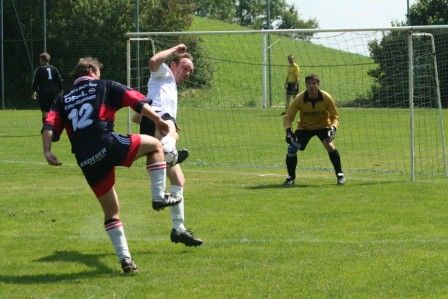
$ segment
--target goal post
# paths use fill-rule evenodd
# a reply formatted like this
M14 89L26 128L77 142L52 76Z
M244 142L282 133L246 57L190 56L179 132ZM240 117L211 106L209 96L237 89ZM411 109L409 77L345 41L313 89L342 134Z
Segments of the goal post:
M445 176L448 176L448 168L446 150L446 144L444 128L444 120L442 104L438 71L436 53L436 49L434 37L431 33L416 33L410 32L408 39L408 55L409 93L410 121L410 128L411 174L411 180L415 180L416 172L416 164L415 129L415 124L414 90L415 86L414 67L414 46L413 39L415 38L422 37L429 38L431 47L430 58L433 62L433 72L435 87L437 108L438 112L437 117L439 126L440 138L442 146L442 158L443 172Z
M401 27L350 29L254 30L187 32L131 32L127 34L127 72L128 85L146 94L148 76L147 61L154 53L173 46L177 43L185 43L194 56L195 70L188 80L179 86L179 121L182 146L188 147L192 154L188 162L204 165L226 165L234 167L283 168L286 151L281 113L284 109L285 97L284 83L287 70L287 55L293 54L300 68L300 92L305 89L304 76L315 72L321 79L321 89L330 93L335 98L340 116L340 128L335 142L341 154L344 171L348 173L363 172L410 175L412 180L417 176L447 175L446 144L444 130L448 90L440 88L448 83L448 26L415 26ZM299 154L298 170L333 170L318 141L313 139L305 152ZM267 48L271 57L267 59Z

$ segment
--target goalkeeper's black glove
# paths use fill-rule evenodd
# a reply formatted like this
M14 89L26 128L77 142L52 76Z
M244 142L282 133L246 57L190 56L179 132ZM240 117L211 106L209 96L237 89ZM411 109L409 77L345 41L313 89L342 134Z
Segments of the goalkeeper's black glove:
M293 132L291 128L287 128L286 130L286 134L285 141L289 144L296 146L298 145L297 140L297 138Z
M327 133L328 137L325 141L327 142L325 143L330 143L335 139L336 135L336 127L333 126L329 128Z

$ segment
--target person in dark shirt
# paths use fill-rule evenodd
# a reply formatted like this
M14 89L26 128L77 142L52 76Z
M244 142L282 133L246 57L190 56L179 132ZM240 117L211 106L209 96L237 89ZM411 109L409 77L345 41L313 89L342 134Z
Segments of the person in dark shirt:
M61 163L51 150L52 141L57 141L65 128L78 165L81 169L87 182L98 199L104 212L105 229L114 247L117 256L125 273L134 273L139 271L132 259L119 215L119 203L117 194L114 187L115 179L115 166L123 166L130 167L135 159L145 156L147 160L147 171L150 179L152 198L152 207L156 210L179 204L181 199L165 194L166 180L166 163L161 142L152 136L136 134L120 135L113 131L115 112L124 107L129 107L154 121L158 130L164 135L168 134L169 126L154 110L148 103L144 95L117 82L110 80L100 80L102 64L95 58L85 57L80 59L74 71L74 84L72 88L59 95L45 118L42 136L44 157L50 165L60 167Z
M46 115L50 109L52 103L55 99L58 94L62 89L62 79L56 67L50 64L50 55L47 53L41 53L39 57L40 66L35 70L32 83L32 99L38 101L42 115L42 120L44 120Z

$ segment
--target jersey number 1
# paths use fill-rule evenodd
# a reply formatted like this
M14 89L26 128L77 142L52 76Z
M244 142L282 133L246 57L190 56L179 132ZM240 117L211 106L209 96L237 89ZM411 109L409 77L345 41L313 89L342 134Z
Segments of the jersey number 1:
M46 69L48 73L48 80L52 80L52 76L51 69L50 68L46 68Z

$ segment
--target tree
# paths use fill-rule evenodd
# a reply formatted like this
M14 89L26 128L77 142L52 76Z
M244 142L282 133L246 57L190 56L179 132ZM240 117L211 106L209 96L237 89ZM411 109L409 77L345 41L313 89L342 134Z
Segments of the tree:
M135 1L121 0L112 1L106 0L60 0L56 1L47 1L47 50L52 56L51 62L57 66L63 77L65 88L72 83L71 72L79 57L88 55L99 58L104 64L103 77L125 82L126 78L126 42L125 33L136 29ZM31 85L32 72L25 48L33 50L31 59L35 64L38 60L38 55L42 50L42 17L39 13L42 9L42 0L22 1L23 5L14 7L9 0L5 6L5 17L6 39L5 56L9 58L6 65L15 71L6 73L5 82L9 82L5 96L11 103L29 98ZM140 31L184 31L189 27L192 21L194 10L193 0L140 0ZM209 70L201 69L209 66L195 59L196 64L200 66L195 68L195 72L201 80L195 83L195 87L201 87L211 75ZM200 57L199 40L190 41L190 50ZM176 37L170 40L164 40L164 46L171 46L182 41ZM15 11L17 11L21 22L22 30L18 27ZM31 103L28 99L27 104Z
M371 98L372 102L378 103L377 95L381 93L386 93L390 95L390 101L394 103L404 102L407 97L408 92L407 79L408 81L407 68L407 51L403 51L403 47L407 45L406 41L407 37L405 33L394 32L384 36L381 41L374 41L369 44L370 52L372 57L379 66L373 71L369 72L369 75L375 78L376 84L372 89ZM411 26L422 25L440 25L445 24L448 19L448 0L420 0L410 7L410 14ZM442 101L443 106L448 106L448 32L434 30L428 32L433 34L435 40L436 48L437 67L438 67ZM418 45L422 41L416 40L414 45ZM396 61L402 61L404 62L397 66ZM397 82L402 83L394 86L391 85ZM382 106L387 103L381 103ZM395 24L398 26L403 24Z
M278 22L277 29L283 29L302 28L300 29L307 28L307 29L314 28L318 28L318 24L317 20L313 19L306 21L301 20L298 16L298 13L294 6L291 6L281 13L280 18L280 22ZM293 34L292 37L301 39L305 39L311 35L311 34Z
M231 23L234 21L236 13L235 6L236 8L236 0L194 0L195 8L195 12L197 16L213 19L216 19L222 21Z

